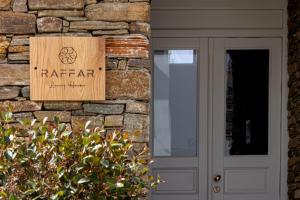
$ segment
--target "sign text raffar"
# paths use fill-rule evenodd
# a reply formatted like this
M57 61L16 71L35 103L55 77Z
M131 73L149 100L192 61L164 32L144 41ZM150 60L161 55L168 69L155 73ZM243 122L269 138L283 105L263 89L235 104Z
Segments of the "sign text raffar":
M50 71L47 69L41 69L40 73L42 78L65 78L69 77L70 78L74 77L81 78L94 78L95 71L93 70L95 69L68 69L50 70Z

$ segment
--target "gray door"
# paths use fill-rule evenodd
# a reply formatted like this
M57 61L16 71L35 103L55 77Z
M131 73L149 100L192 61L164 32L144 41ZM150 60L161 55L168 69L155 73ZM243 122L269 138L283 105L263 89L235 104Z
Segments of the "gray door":
M152 154L155 160L153 168L154 174L159 174L165 182L159 185L158 189L152 192L152 199L157 200L181 200L185 199L190 200L207 199L207 189L207 145L207 89L208 39L156 38L152 40L153 48L153 59L154 63L153 76L153 124Z
M211 65L212 75L211 118L211 126L210 130L211 140L211 146L209 152L212 159L211 176L209 179L211 187L211 200L279 200L280 160L281 96L281 39L273 38L239 38L225 39L219 38L210 40L210 46L213 52Z
M155 162L153 168L154 174L159 174L165 182L151 193L153 200L279 200L280 160L281 98L281 62L282 55L281 40L276 38L223 38L209 39L157 38L153 40L153 81L153 109L152 152Z

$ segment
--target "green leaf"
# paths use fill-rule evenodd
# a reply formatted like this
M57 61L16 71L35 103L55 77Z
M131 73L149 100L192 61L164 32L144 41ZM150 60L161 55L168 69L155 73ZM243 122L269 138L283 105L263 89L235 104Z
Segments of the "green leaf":
M6 136L5 135L4 140L6 144L9 144L14 138L15 137L11 134L12 135Z
M4 115L4 120L5 122L9 122L13 120L13 113L11 112L5 112Z
M28 190L27 190L23 193L26 194L31 194L35 192L35 189L30 189Z
M31 124L31 120L26 118L25 119L19 120L18 121L21 125L26 126L32 125Z
M13 194L12 193L9 197L9 200L20 200Z
M83 160L85 162L87 161L85 160L95 157L92 155L88 155L84 157Z
M41 199L41 196L43 195L39 195L35 197L31 200L37 200Z
M65 195L65 191L62 190L60 191L55 194L51 195L51 197L49 197L53 200L56 200L60 198L58 197L63 197Z
M76 188L72 186L70 186L71 192L73 194L75 194L77 192L77 188Z
M45 134L47 131L48 130L47 127L43 126L42 126L40 127L39 128L40 132L43 134Z
M32 119L30 125L33 126L34 126L35 122L36 124L37 119Z
M10 128L8 128L5 132L5 136L9 136L8 137L12 134L14 134L12 133L16 130L12 127Z
M82 178L76 183L81 184L86 183L91 181L87 178Z
M57 162L57 158L56 154L53 154L50 161L49 160L49 164L55 164L56 160Z
M90 138L86 137L84 137L83 140L83 145L85 146L89 144L90 140Z
M53 196L52 194L50 198L53 200L57 200L58 198L58 194L53 194Z
M119 148L123 147L123 144L121 143L112 143L111 146L113 148Z
M69 137L72 133L72 131L65 131L60 135L63 137Z
M117 182L116 185L117 188L123 188L124 186L124 184L120 182Z
M48 117L44 117L42 122L43 124L44 125L45 125L48 119Z
M64 123L60 124L58 126L58 131L61 132L65 131L66 127L66 124Z
M58 177L61 178L63 176L64 176L65 171L64 170L62 167L58 167L57 170Z
M65 191L62 190L58 192L57 195L61 197L64 196L65 192Z
M49 134L47 130L45 133L44 139L47 140L49 136Z
M13 160L15 158L16 154L15 152L14 154L14 151L10 149L8 149L4 154L6 158L6 159L11 160Z
M76 169L76 173L77 173L81 170L85 168L83 167L77 167Z
M85 125L85 128L86 130L91 123L91 121L87 121Z
M54 118L54 122L57 124L61 123L60 122L60 121L59 117L55 116Z
M0 197L7 197L7 195L4 191L0 191Z
M106 168L110 167L109 166L109 161L104 159L101 159L100 164Z
M103 146L100 144L98 144L94 146L92 150L92 151L96 151Z

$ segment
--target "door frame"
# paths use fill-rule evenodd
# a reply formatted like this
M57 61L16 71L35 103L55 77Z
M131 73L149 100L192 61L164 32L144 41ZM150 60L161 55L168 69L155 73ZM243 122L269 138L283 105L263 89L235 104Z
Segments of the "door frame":
M288 185L287 181L288 171L288 143L289 139L288 130L288 111L287 107L288 103L288 80L289 78L287 69L288 69L287 63L288 49L288 33L287 24L284 24L283 30L221 30L177 30L152 30L152 38L170 38L220 38L218 37L227 38L280 38L282 42L282 50L281 57L282 55L281 74L281 119L280 142L280 186L279 190L280 194L280 200L288 200ZM152 146L152 140L153 120L151 120L150 142L150 146ZM210 194L209 190L211 190L209 187L209 179L207 179L207 194ZM211 127L212 120L208 118L208 127ZM208 64L212 63L212 58L213 57L209 56ZM212 91L212 86L210 83L209 86L208 91ZM208 131L208 136L212 135L211 128ZM287 14L285 14L283 21L287 21ZM209 73L209 80L211 80L213 74ZM208 163L211 163L210 157L208 155ZM209 55L212 55L211 49L209 49ZM211 197L208 196L207 200L211 200ZM153 119L153 116L151 112L151 119ZM209 152L207 148L207 155Z

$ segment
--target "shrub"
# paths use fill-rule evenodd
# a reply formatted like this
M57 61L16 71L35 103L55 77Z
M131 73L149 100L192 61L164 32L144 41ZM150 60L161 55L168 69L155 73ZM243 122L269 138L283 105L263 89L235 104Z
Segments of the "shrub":
M137 155L132 152L133 144L128 138L128 134L120 131L114 131L110 133L100 128L89 129L89 122L86 123L85 128L81 133L74 133L67 129L66 124L60 123L58 118L51 124L45 121L37 123L33 120L24 119L19 125L11 125L12 117L12 112L5 112L1 113L0 135L0 197L11 200L20 199L50 199L54 200L59 199L92 199L103 200L136 199L146 196L150 188L155 187L160 181L149 174L149 166L150 162L148 149L145 149Z

